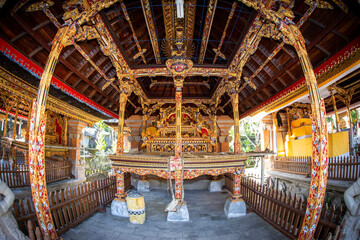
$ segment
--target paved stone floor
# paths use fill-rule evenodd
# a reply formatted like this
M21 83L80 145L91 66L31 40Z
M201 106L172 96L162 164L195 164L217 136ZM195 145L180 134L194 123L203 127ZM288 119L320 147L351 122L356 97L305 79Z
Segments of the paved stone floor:
M74 228L71 229L62 236L65 240L72 239L82 240L83 239L98 239L102 240L111 239L138 240L159 239L163 240L168 239L204 239L211 240L255 239L253 240L268 239L281 240L287 238L267 223L254 213L249 213L245 216L234 219L227 219L223 210L225 201L229 193L211 193L206 190L193 190L185 191L185 199L188 206L190 218L190 222L178 222L174 223L166 221L167 214L164 211L166 204L170 202L171 196L164 190L154 190L144 195L146 206L146 222L142 225L137 225L131 224L127 218L121 218L110 215L110 204L106 209L106 213L96 213L92 216Z

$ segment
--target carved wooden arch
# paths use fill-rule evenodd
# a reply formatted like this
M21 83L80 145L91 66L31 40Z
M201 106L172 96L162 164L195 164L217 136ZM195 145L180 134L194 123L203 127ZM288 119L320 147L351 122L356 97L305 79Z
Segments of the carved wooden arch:
M51 81L60 53L64 47L73 44L77 40L82 41L95 36L85 34L89 33L78 27L94 16L101 10L113 4L116 0L96 1L90 5L85 6L85 10L77 14L75 20L70 18L73 15L67 15L66 23L57 32L53 40L51 50L44 69L39 86L36 98L33 103L30 125L29 140L29 166L31 187L33 200L37 217L43 236L48 236L52 240L58 238L52 217L48 198L45 171L45 134L46 122L45 107ZM64 15L69 14L67 11Z
M325 108L324 101L320 97L318 86L311 62L306 49L305 42L299 27L291 23L287 17L292 15L292 11L288 8L283 8L284 12L279 13L272 10L263 4L260 0L256 1L246 0L239 0L248 6L259 12L264 18L271 22L269 25L275 25L279 30L275 32L269 32L262 36L279 38L282 34L282 39L286 44L290 44L296 49L304 74L310 97L312 113L311 117L312 127L312 146L313 151L312 158L312 170L310 187L306 211L298 239L312 239L316 229L320 216L326 190L328 161L328 140ZM318 1L313 1L313 6L317 7Z

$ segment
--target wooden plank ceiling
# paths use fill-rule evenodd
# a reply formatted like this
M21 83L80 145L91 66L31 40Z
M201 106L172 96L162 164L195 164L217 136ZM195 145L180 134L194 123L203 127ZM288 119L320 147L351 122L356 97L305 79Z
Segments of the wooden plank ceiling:
M167 8L174 7L174 0L124 0L116 3L109 8L102 11L100 15L129 66L133 69L138 68L164 67L168 56L164 45L173 39L170 16L163 14ZM240 2L229 0L222 1L210 0L190 0L185 2L186 38L193 52L191 59L195 66L227 68L232 61L256 15L254 11ZM327 1L334 6L334 10L316 9L301 28L314 69L324 62L358 36L360 31L360 20L356 12L360 10L354 1L343 1L349 6L349 12L345 13L332 1ZM8 1L0 11L0 37L28 58L43 68L46 62L57 29L42 11L30 13L25 12L26 7L37 1L22 1L27 3L13 15L9 14L16 6L17 1ZM303 77L302 70L295 51L291 46L286 46L254 77L253 82L258 89L255 90L248 85L243 88L239 95L239 111L241 115L254 108ZM118 110L119 92L111 85L103 91L102 86L107 82L73 46L64 48L55 71L55 76L70 87L116 114ZM183 91L183 98L210 99L217 87L221 79L217 77L197 76L186 78ZM142 77L137 80L149 98L174 98L173 79L164 77ZM243 77L250 77L263 63L280 42L263 37L258 48L243 68ZM109 58L104 55L95 40L78 43L90 57L93 62L110 78L116 77L116 72ZM295 16L294 23L298 22L309 7L303 0L297 0L293 9ZM137 95L131 94L126 111L126 117L133 115L140 106ZM50 10L61 24L64 11L62 7L63 1L56 0ZM232 115L231 104L228 104L229 97L226 93L221 100L220 106L224 106L224 114ZM214 8L212 12L210 6ZM221 53L217 53L219 48Z

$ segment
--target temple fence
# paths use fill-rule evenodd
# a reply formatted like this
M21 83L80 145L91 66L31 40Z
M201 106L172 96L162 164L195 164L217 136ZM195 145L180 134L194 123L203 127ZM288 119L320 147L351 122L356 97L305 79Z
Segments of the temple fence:
M0 179L6 183L11 188L27 187L30 186L30 180L29 165L25 164L13 164L5 162L0 164ZM50 162L46 162L45 166L46 176L46 182L49 183L65 179L72 178L72 163L69 161L61 161L56 163Z
M339 180L343 180L356 181L360 176L360 161L359 156L348 156L346 157L335 157L329 158L328 167L328 179ZM310 176L311 170L312 161L311 157L305 156L301 156L297 157L277 157L274 161L273 159L271 165L273 170L285 172L290 173L301 174Z
M302 200L302 199L285 192L272 189L260 184L253 180L243 177L241 181L241 191L244 199L247 204L253 211L278 230L291 239L297 239L300 232L301 225L305 216L306 204L307 202ZM327 204L323 208L319 222L315 231L314 239L339 239L342 230L339 224L342 218L344 212L342 208L336 210L335 206L330 207L330 209Z
M75 226L92 215L95 211L103 211L105 206L114 199L116 191L116 177L112 176L98 181L84 183L72 188L68 188L58 191L49 192L49 199L50 207L56 230L58 235L62 234L66 231ZM38 226L37 221L36 214L34 210L34 205L30 197L26 199L15 201L13 205L13 209L14 215L19 225L19 227L24 233L28 232L26 226L30 220L33 226Z

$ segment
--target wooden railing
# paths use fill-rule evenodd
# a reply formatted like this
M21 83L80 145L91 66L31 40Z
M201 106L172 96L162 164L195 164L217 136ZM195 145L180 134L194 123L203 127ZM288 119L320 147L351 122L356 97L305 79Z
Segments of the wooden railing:
M340 157L330 158L329 161L328 179L343 180L349 180L356 181L360 176L360 161L359 156L353 156L351 157Z
M20 164L16 164L2 163L0 166L0 179L7 183L10 188L14 188L30 186L29 165ZM57 181L65 179L72 177L72 173L71 172L72 166L71 162L67 161L61 161L63 162L54 163L50 162L46 162L45 166L46 176L46 180L48 183Z
M57 233L59 235L83 221L96 211L100 210L114 199L116 191L116 177L112 176L102 180L82 184L75 187L49 193L49 199L51 211ZM30 220L34 226L38 226L34 209L34 205L31 199L27 198L28 199L21 200L14 202L13 207L14 215L19 225L19 228L26 233L26 225Z
M259 184L255 181L244 177L241 181L241 191L244 199L248 206L257 214L289 238L294 239L298 237L305 213L306 207L306 201L303 201L302 199L285 192L275 190ZM339 224L343 213L343 209L336 210L334 206L329 209L326 204L323 208L319 222L315 231L314 239L328 239L329 234L331 233L332 239L338 239L341 233Z
M274 170L292 173L307 175L310 173L311 169L311 157L305 156L307 157L279 157L275 160L273 160L273 167L272 167Z
M346 157L337 157L329 158L328 171L328 179L341 180L345 180L356 181L360 176L360 161L359 156L348 156ZM311 161L311 157L280 157L272 161L272 169L278 171L298 174L309 175L311 174L311 167L312 163Z

